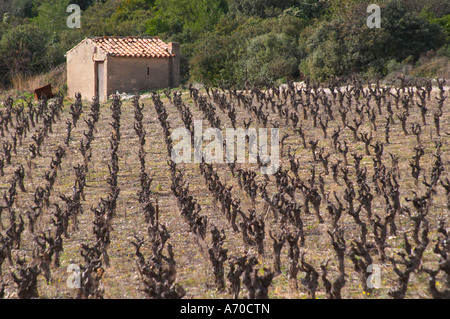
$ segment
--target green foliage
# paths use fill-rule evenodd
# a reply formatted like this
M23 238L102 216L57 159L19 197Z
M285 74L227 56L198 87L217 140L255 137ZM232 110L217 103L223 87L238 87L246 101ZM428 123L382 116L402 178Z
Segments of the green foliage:
M272 15L270 13L275 11L272 9L278 9L283 10L290 7L294 6L297 2L296 0L228 0L230 13L236 14L237 13L241 13L248 16L256 16L265 18Z
M367 6L372 0L120 0L0 0L0 77L4 86L13 76L22 73L30 75L48 71L66 60L63 54L86 37L115 35L120 36L159 36L165 41L180 42L182 51L181 62L181 76L183 81L197 81L213 84L243 85L246 81L256 83L267 82L282 82L302 76L309 76L317 80L325 80L331 76L344 76L356 73L370 77L384 75L409 57L413 65L422 53L433 50L441 57L448 56L449 31L450 27L449 4L447 0L429 0L425 2L414 0L380 0L375 2L382 7L382 26L379 30L366 28ZM69 29L66 25L68 14L66 8L69 3L78 5L82 8L81 29Z
M159 35L168 33L171 29L171 26L168 21L161 18L161 17L157 15L146 21L146 33L152 35Z
M23 71L33 72L44 71L45 46L42 46L46 36L44 31L36 25L32 24L26 24L11 29L4 34L0 42L0 62L7 71L9 76L12 77Z
M155 3L155 0L123 0L119 5L117 12L124 12L129 13L134 11L143 10L147 10L152 9Z
M222 0L156 0L155 3L157 10L154 14L154 18L148 21L148 30L157 33L151 35L160 35L164 32L168 36L178 33L198 34L212 29L216 23L224 13L223 9L224 5Z
M117 15L114 15L118 10L120 2L114 1L98 2L96 1L83 13L81 23L81 30L85 36L103 36L120 35L116 33L117 26ZM78 30L72 29L68 31L75 33Z
M299 54L294 40L288 36L282 33L268 33L251 39L247 47L247 51L244 58L241 62L242 67L241 71L246 70L248 77L248 81L255 83L262 83L265 81L274 82L280 79L286 80L295 78L298 74L298 58Z
M407 12L400 1L391 1L383 12L383 27L389 36L385 41L387 51L389 55L396 57L400 59L404 59L410 55L417 59L421 52L431 49L436 49L443 43L443 34L441 29L436 25L432 24L426 20L415 16Z
M324 80L331 76L341 74L344 68L346 51L345 46L341 45L340 46L341 40L340 26L336 22L332 23L323 23L307 38L304 44L305 45L308 56L300 65L300 71L309 77L320 80Z
M370 69L370 74L385 74L384 65L390 60L402 61L411 56L414 61L418 59L421 53L430 50L435 50L443 44L443 34L440 27L412 14L408 13L400 1L392 0L382 9L382 17L381 28L370 29L366 27L365 22L364 6L354 7L351 15L345 19L341 17L333 19L329 22L324 21L316 27L312 34L306 38L305 44L308 57L301 64L300 68L302 72L316 79L323 80L331 76L342 76L357 72L367 73Z
M446 57L450 58L450 44L447 44L443 46L437 51L437 56L440 57Z
M97 0L71 0L70 3L73 4L79 5L81 10L83 11L85 10Z
M36 17L38 14L38 2L34 0L13 0L12 3L12 10L11 14L15 16L15 17L24 18L29 18Z
M233 56L237 56L235 50L230 50L226 48L232 48L233 40L231 37L227 36L220 37L212 33L206 36L203 40L198 42L195 46L190 63L191 67L190 72L191 77L201 82L210 83L214 83L225 82L232 79L232 74L225 74L225 72L232 72L232 67L229 62Z
M325 15L328 10L331 4L328 2L317 0L303 0L301 1L297 1L294 6L289 7L283 11L283 15L289 15L306 20L310 20L317 19Z
M390 59L385 65L385 73L390 73L394 72L398 70L402 67L402 63L398 62L394 59Z
M426 17L431 23L439 25L444 31L446 35L448 44L450 41L450 14L445 15L440 18L435 18L430 12Z
M66 21L68 15L66 11L67 7L69 4L69 0L48 0L41 4L37 10L38 14L36 17L32 18L32 23L38 26L44 32L49 36L53 34L61 32L63 29L67 28Z
M216 25L214 30L206 33L194 43L190 65L190 80L213 84L234 84L243 85L246 81L257 83L268 81L275 82L298 77L298 65L300 61L301 51L297 43L298 36L305 25L304 20L291 16L281 16L277 18L264 19L256 17L249 17L239 14L233 17L227 16L220 20Z

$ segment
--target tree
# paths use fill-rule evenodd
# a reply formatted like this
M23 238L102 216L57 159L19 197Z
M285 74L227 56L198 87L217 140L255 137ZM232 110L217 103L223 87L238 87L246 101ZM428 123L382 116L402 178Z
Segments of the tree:
M383 27L389 36L385 41L387 46L386 50L388 55L399 60L403 60L411 54L416 60L421 53L431 49L435 50L441 45L444 39L442 30L438 25L432 24L428 21L424 19L407 12L402 2L394 0L388 3L382 14Z
M270 9L277 8L283 10L289 7L293 6L298 2L295 0L228 0L230 12L234 14L239 13L249 16L267 17Z
M294 39L282 33L268 33L254 38L249 41L245 57L240 63L241 67L240 70L242 73L245 69L249 81L257 83L264 83L265 81L274 82L278 80L285 82L298 76L299 52Z
M283 11L283 15L291 15L301 19L311 21L309 20L318 19L325 15L330 6L330 2L326 1L316 0L298 0L294 6L289 7Z
M12 0L12 8L11 12L13 16L20 18L31 18L37 16L37 10L39 3L33 0Z
M148 31L156 33L150 35L160 35L165 32L167 37L177 33L187 33L191 35L199 35L203 32L212 30L226 10L226 2L223 0L155 0L156 11L153 18L148 21Z
M37 26L33 24L26 24L11 29L4 34L0 42L0 62L7 71L7 77L12 78L20 72L25 71L30 73L44 70L42 63L45 55L45 46L41 46L45 39L45 33Z
M411 55L414 60L419 59L420 54L428 50L434 50L440 47L445 39L443 32L439 26L408 12L401 1L391 0L381 10L381 28L375 28L371 29L366 26L366 7L364 2L352 7L345 15L341 15L328 22L324 21L314 28L311 35L306 35L305 45L308 57L300 66L301 72L314 78L323 80L331 76L342 76L354 73L364 73L370 70L381 75L385 70L385 64L391 60L402 61Z

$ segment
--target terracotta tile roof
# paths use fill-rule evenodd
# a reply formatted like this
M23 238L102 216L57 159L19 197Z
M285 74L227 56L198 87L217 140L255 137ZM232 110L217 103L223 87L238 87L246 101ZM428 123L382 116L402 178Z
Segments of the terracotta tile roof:
M92 41L107 54L112 56L133 57L143 57L166 58L173 56L173 54L169 53L167 44L157 37L125 37L107 36L105 37L99 37L91 38Z

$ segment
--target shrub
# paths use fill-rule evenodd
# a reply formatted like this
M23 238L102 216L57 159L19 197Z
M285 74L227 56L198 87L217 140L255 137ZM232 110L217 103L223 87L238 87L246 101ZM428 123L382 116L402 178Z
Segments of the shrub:
M436 55L439 57L449 57L450 59L450 44L447 44L438 49Z
M8 71L10 77L11 77L24 70L28 70L31 72L43 71L43 59L45 55L45 46L41 45L46 41L45 34L38 26L31 24L17 26L7 31L3 36L0 42L0 62Z
M402 66L402 64L398 62L394 59L390 59L385 65L385 72L386 74L394 72L399 70Z
M391 60L402 61L408 58L408 63L414 63L419 58L420 54L429 50L436 50L446 40L441 27L426 20L415 16L407 12L400 1L392 0L382 9L382 19L381 28L370 29L366 27L364 6L355 6L354 10L350 15L333 19L329 22L323 22L307 37L305 42L307 55L307 61L300 66L302 72L320 80L330 76L341 76L356 73L384 73L383 69L387 62Z
M267 13L270 12L269 8L278 8L282 10L295 5L297 1L293 0L229 0L229 11L234 14L238 13L242 13L249 16L267 17Z
M248 80L255 83L261 83L265 81L273 82L281 78L291 79L298 76L299 52L298 48L294 39L282 33L269 33L253 38L248 44L245 58L240 62L248 73Z

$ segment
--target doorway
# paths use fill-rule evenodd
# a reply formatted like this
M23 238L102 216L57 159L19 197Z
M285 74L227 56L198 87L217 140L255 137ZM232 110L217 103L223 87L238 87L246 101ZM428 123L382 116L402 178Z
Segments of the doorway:
M96 62L97 67L96 68L96 93L99 97L99 102L104 102L105 100L105 90L104 71L104 62Z

